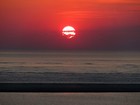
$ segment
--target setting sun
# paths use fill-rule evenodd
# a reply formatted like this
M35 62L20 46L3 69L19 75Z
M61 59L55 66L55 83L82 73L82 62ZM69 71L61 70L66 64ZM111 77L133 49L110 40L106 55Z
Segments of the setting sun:
M69 39L73 38L76 34L75 31L75 29L71 26L65 26L62 31L62 35Z

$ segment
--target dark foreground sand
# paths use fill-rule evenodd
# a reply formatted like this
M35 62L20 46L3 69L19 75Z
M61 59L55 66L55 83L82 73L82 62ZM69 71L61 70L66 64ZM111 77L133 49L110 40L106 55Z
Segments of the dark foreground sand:
M140 93L0 93L0 105L140 105Z

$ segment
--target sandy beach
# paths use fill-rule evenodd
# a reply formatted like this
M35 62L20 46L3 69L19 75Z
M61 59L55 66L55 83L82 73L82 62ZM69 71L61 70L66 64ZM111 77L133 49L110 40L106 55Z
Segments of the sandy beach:
M140 103L139 96L140 98L140 93L0 93L0 105L139 105Z

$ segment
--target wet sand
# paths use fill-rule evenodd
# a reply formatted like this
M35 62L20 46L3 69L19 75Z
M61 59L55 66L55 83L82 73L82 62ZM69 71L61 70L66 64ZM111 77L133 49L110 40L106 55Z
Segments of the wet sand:
M140 95L140 93L0 93L0 105L140 105L140 99L139 101Z

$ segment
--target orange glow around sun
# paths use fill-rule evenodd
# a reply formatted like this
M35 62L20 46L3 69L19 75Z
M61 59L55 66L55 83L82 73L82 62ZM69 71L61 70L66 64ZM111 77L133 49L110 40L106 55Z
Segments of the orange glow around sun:
M75 31L75 29L71 26L65 26L62 31L62 36L64 36L69 39L73 38L76 34Z

